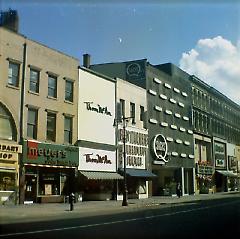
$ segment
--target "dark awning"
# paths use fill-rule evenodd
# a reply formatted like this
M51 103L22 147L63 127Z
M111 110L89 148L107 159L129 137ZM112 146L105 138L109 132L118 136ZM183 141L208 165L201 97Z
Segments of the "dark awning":
M131 177L149 178L157 177L158 176L147 170L139 169L137 169L127 168L126 170L126 174ZM121 174L123 173L123 169L120 169Z
M111 180L124 179L122 178L124 177L119 174L115 172L104 172L88 171L80 171L80 173L89 179L98 180Z
M238 175L230 171L221 170L217 170L217 172L225 176L230 177L238 177Z

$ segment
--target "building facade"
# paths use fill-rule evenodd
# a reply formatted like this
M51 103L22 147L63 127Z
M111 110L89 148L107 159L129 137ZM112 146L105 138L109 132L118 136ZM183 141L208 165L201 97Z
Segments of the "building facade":
M78 111L78 135L79 157L79 173L76 191L78 191L83 200L105 200L116 199L117 191L117 180L122 180L123 177L117 173L116 140L114 122L115 117L116 87L116 81L113 79L100 74L91 70L86 67L79 67L79 88Z
M224 191L235 190L238 186L237 162L237 158L236 154L240 139L240 130L239 126L240 118L240 107L235 103L215 89L194 76L190 77L192 93L193 118L195 146L195 160L197 172L196 175L196 184L197 192L200 193L219 192Z
M193 138L191 112L191 96L190 85L188 81L188 75L176 67L171 64L159 66L154 66L149 64L146 59L136 61L95 65L90 67L95 70L113 77L118 77L145 89L147 102L147 111L145 120L148 131L148 156L150 164L150 168L157 177L153 181L150 185L149 195L170 195L175 194L176 183L181 181L183 194L194 193L194 187L195 170L194 163Z
M126 162L127 185L128 195L129 198L147 198L149 195L149 183L156 175L152 174L149 163L148 152L148 131L144 120L147 109L146 90L127 81L117 78L117 104L119 108L119 114L117 118L120 118L120 122L117 126L117 135L118 151L117 155L118 159L118 169L123 175L124 167L124 136L125 138ZM124 185L120 184L119 187L119 193L118 198L121 198L121 194ZM121 121L123 117L127 118L126 122ZM123 125L125 122L125 133Z
M78 81L78 60L52 49L26 38L26 37L1 27L0 29L1 41L1 55L0 59L1 71L0 75L1 83L1 119L8 128L1 128L1 136L4 140L2 148L11 144L16 149L16 143L21 145L16 152L10 151L15 154L21 153L21 146L23 152L18 159L14 159L16 162L14 167L20 171L15 170L15 181L16 191L19 192L20 203L54 201L63 201L63 196L64 192L69 190L70 184L66 184L69 179L78 165L78 150L72 146L77 140L77 117Z

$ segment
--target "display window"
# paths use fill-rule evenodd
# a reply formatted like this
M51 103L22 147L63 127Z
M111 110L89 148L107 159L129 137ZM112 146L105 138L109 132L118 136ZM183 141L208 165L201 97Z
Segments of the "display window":
M16 177L16 173L14 172L1 172L0 175L0 191L14 191L15 189Z

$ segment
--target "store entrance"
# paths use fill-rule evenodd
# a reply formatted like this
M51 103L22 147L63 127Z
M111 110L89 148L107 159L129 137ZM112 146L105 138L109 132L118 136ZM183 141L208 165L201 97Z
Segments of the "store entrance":
M34 203L36 202L37 194L37 175L25 175L25 183L26 181L25 190L25 201L30 203Z

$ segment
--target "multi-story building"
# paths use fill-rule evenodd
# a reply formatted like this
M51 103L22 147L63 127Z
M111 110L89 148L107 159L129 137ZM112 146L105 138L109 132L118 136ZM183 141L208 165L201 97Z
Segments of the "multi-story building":
M92 69L113 77L118 77L129 82L145 89L147 102L146 127L148 130L148 149L147 160L150 164L150 168L157 177L153 181L149 193L155 195L166 195L175 194L176 183L181 181L183 194L194 192L194 185L195 171L194 162L193 139L192 123L191 118L191 92L187 74L171 64L155 66L148 63L146 59L136 61L95 65L91 66Z
M20 202L34 202L63 201L63 193L69 190L71 176L78 165L78 149L72 146L77 140L77 123L78 116L77 112L78 92L78 60L29 39L22 35L7 29L0 27L0 33L1 37L0 60L1 69L0 74L0 105L1 111L0 118L1 122L0 133L1 140L0 185L0 191L20 192ZM5 195L1 199L6 200L9 195ZM21 145L23 149L23 154L21 154Z
M240 128L239 124L240 120L240 107L235 103L224 95L195 76L191 76L190 80L192 91L193 118L195 147L195 160L197 172L196 176L197 192L204 193L219 191L223 191L234 190L237 180L237 175L236 168L237 162L236 157L237 145L239 145L240 137Z
M76 189L82 196L83 200L105 200L116 199L117 191L117 180L122 180L123 177L117 172L116 145L115 129L114 125L116 101L116 80L89 69L87 64L79 68L79 88L78 111L78 135L79 157L79 175ZM84 58L88 58L87 53Z
M119 108L117 119L121 121L118 125L117 139L118 147L118 170L123 173L124 165L124 136L125 138L126 164L127 184L128 198L148 198L149 181L157 175L151 174L151 166L149 165L148 154L148 131L144 120L147 109L146 90L143 88L124 80L117 78L117 104ZM118 198L121 198L121 193L124 189L124 185L119 182ZM125 133L124 130L123 124L125 124ZM123 117L126 119L124 123Z

